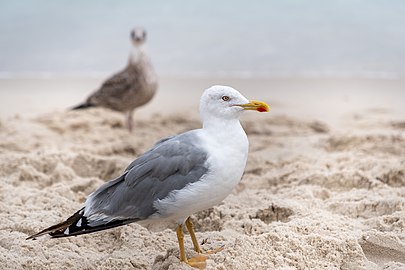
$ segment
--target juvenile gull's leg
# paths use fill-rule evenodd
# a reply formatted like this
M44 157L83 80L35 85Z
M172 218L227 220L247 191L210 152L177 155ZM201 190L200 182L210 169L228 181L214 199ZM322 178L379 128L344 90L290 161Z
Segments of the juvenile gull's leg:
M127 122L126 124L129 131L132 132L133 130L133 111L128 111L127 114Z

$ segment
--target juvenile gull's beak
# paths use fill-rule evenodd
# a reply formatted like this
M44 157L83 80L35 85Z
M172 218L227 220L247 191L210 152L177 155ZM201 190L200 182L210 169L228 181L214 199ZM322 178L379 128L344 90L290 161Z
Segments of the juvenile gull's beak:
M249 103L237 105L238 106L242 107L245 110L255 110L261 112L268 112L270 109L269 105L264 102L260 101L250 100Z

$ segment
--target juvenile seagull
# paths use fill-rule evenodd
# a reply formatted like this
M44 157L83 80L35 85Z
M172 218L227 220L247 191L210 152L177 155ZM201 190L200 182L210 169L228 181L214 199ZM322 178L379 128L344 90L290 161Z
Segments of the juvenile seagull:
M103 107L126 113L127 115L126 123L129 130L132 131L132 117L134 109L143 105L150 101L154 95L158 87L157 78L147 52L145 43L146 37L146 32L143 28L137 27L131 31L131 39L133 46L126 68L108 79L102 84L100 88L90 95L85 102L73 108L73 110L89 108L90 107Z
M83 208L79 210L65 221L26 238L31 239L47 234L55 238L72 236L94 232L111 228L134 222L138 222L143 225L150 225L157 222L175 221L178 225L176 231L178 239L180 252L180 260L193 266L205 261L205 257L201 255L191 259L186 258L183 239L183 224L188 228L196 252L201 253L189 216L196 212L209 208L219 203L227 197L235 186L239 183L245 168L248 152L248 141L247 136L238 119L244 110L255 110L261 112L269 112L269 107L266 103L259 101L249 101L235 89L227 86L213 86L203 92L200 102L200 111L203 127L161 140L151 149L133 161L119 177L104 184L91 194L87 199Z

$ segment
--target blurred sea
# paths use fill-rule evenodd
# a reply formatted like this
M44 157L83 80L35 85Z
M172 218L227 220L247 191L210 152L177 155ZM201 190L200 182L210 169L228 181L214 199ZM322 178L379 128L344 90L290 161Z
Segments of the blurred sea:
M37 77L66 75L83 76L99 76L115 72L126 64L129 48L129 30L136 25L143 25L148 31L149 50L159 75L171 75L259 77L330 77L405 78L405 0L345 0L335 1L313 0L309 1L295 0L218 1L210 0L138 1L132 0L114 1L100 0L78 1L56 0L52 1L38 0L1 0L0 5L0 77L32 76Z

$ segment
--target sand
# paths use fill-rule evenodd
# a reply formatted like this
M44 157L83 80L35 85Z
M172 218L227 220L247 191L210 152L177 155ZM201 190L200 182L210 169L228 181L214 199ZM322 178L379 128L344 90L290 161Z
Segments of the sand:
M202 248L209 250L223 246L224 250L208 256L206 269L405 269L405 115L393 114L389 105L379 108L342 112L333 120L324 119L322 110L315 116L288 114L291 108L286 101L295 98L290 96L285 100L275 100L270 114L249 113L241 119L250 139L249 160L242 181L222 204L192 216ZM159 138L200 127L196 110L162 112L155 106L148 117L144 110L135 121L135 131L130 135L124 126L124 118L121 114L101 109L76 112L69 112L49 106L35 115L10 113L0 118L0 269L191 269L179 262L177 240L174 232L169 229L157 232L149 231L136 223L100 233L62 239L39 239L35 241L25 241L27 236L64 219L81 207L87 195L104 182L120 174L129 162L153 145ZM186 249L188 256L196 255L192 248L191 240L186 235ZM262 99L259 92L251 98Z

